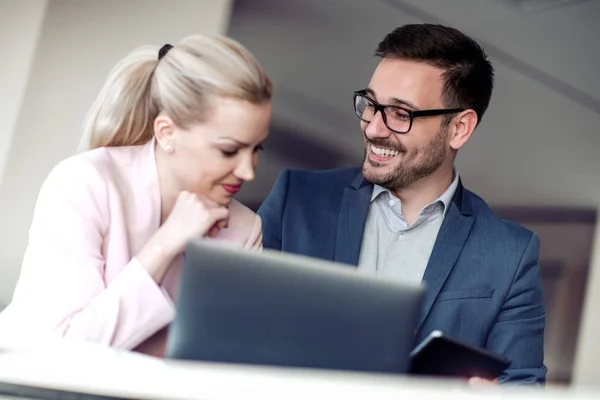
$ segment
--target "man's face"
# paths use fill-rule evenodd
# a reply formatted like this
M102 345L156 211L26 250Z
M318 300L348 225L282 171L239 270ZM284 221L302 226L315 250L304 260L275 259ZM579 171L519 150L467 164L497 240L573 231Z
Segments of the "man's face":
M450 156L450 148L448 144L448 127L442 127L443 116L414 119L410 132L404 134L394 133L385 126L381 113L376 113L370 123L361 121L361 128L363 133L365 146L365 157L362 170L366 181L391 189L401 189L435 172ZM443 71L427 64L406 60L386 58L382 60L375 71L369 84L367 97L380 104L399 106L413 111L445 108L441 102L443 84L441 75Z

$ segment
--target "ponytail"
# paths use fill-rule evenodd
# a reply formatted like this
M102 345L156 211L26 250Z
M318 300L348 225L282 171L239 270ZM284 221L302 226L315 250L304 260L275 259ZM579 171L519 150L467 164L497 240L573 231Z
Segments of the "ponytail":
M85 119L80 150L89 150L101 147L143 145L154 137L154 121L160 112L164 112L171 117L176 125L184 129L208 119L212 113L211 107L217 97L226 97L244 100L257 104L271 100L272 83L256 59L240 44L223 36L191 35L174 46L165 46L159 51L157 47L145 46L131 53L114 67Z
M84 125L82 139L80 145L80 150L84 151L106 146L125 146L145 144L153 138L153 123L159 112L159 107L157 103L152 97L152 87L154 79L154 74L158 61L156 48L144 47L130 54L114 67L87 115Z

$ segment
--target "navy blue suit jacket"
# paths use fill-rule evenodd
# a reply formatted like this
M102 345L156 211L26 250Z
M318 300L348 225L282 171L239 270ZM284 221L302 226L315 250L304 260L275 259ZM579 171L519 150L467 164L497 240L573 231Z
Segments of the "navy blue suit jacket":
M503 355L511 359L513 363L499 380L528 383L545 383L546 369L543 363L543 339L545 323L545 314L538 261L539 239L529 230L496 216L482 199L459 184L452 202L441 227L423 278L426 290L416 336L418 343L434 330L441 330L448 335ZM360 249L373 186L364 180L359 167L325 171L285 171L280 175L271 192L258 211L263 221L263 247L354 265L358 264Z

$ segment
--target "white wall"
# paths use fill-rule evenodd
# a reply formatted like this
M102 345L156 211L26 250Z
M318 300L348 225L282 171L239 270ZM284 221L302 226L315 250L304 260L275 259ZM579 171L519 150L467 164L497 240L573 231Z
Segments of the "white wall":
M231 0L87 0L55 0L48 2L43 22L40 17L43 12L42 6L30 0L3 0L0 10L0 36L2 45L7 36L18 36L21 29L27 32L20 38L16 37L8 48L24 46L23 55L16 59L10 70L2 69L0 89L16 85L16 92L26 86L21 104L12 104L13 128L0 132L1 145L11 142L5 157L5 167L0 189L0 220L3 226L0 236L0 304L9 302L18 276L32 213L39 187L49 171L58 161L73 154L78 146L81 122L110 69L118 60L139 45L150 44L161 45L168 42L175 42L187 35L195 33L226 33L231 7ZM40 36L27 84L23 84L25 71L29 70L33 37ZM13 59L11 51L1 46L3 64L7 65L7 54ZM24 15L25 23L20 24L11 11L24 10L18 15ZM8 26L21 28L5 32ZM7 4L12 8L6 13ZM9 24L4 26L5 18Z
M8 156L10 144L16 127L27 84L46 10L48 0L3 0L0 4L0 48L3 54L0 69L0 96L0 141L0 185Z

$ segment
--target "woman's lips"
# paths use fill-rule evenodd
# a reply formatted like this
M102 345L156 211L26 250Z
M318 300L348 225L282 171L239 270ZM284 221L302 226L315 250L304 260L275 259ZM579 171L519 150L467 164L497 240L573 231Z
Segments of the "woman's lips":
M240 190L242 186L241 184L235 185L231 185L223 184L222 186L228 193L232 195L236 194Z

